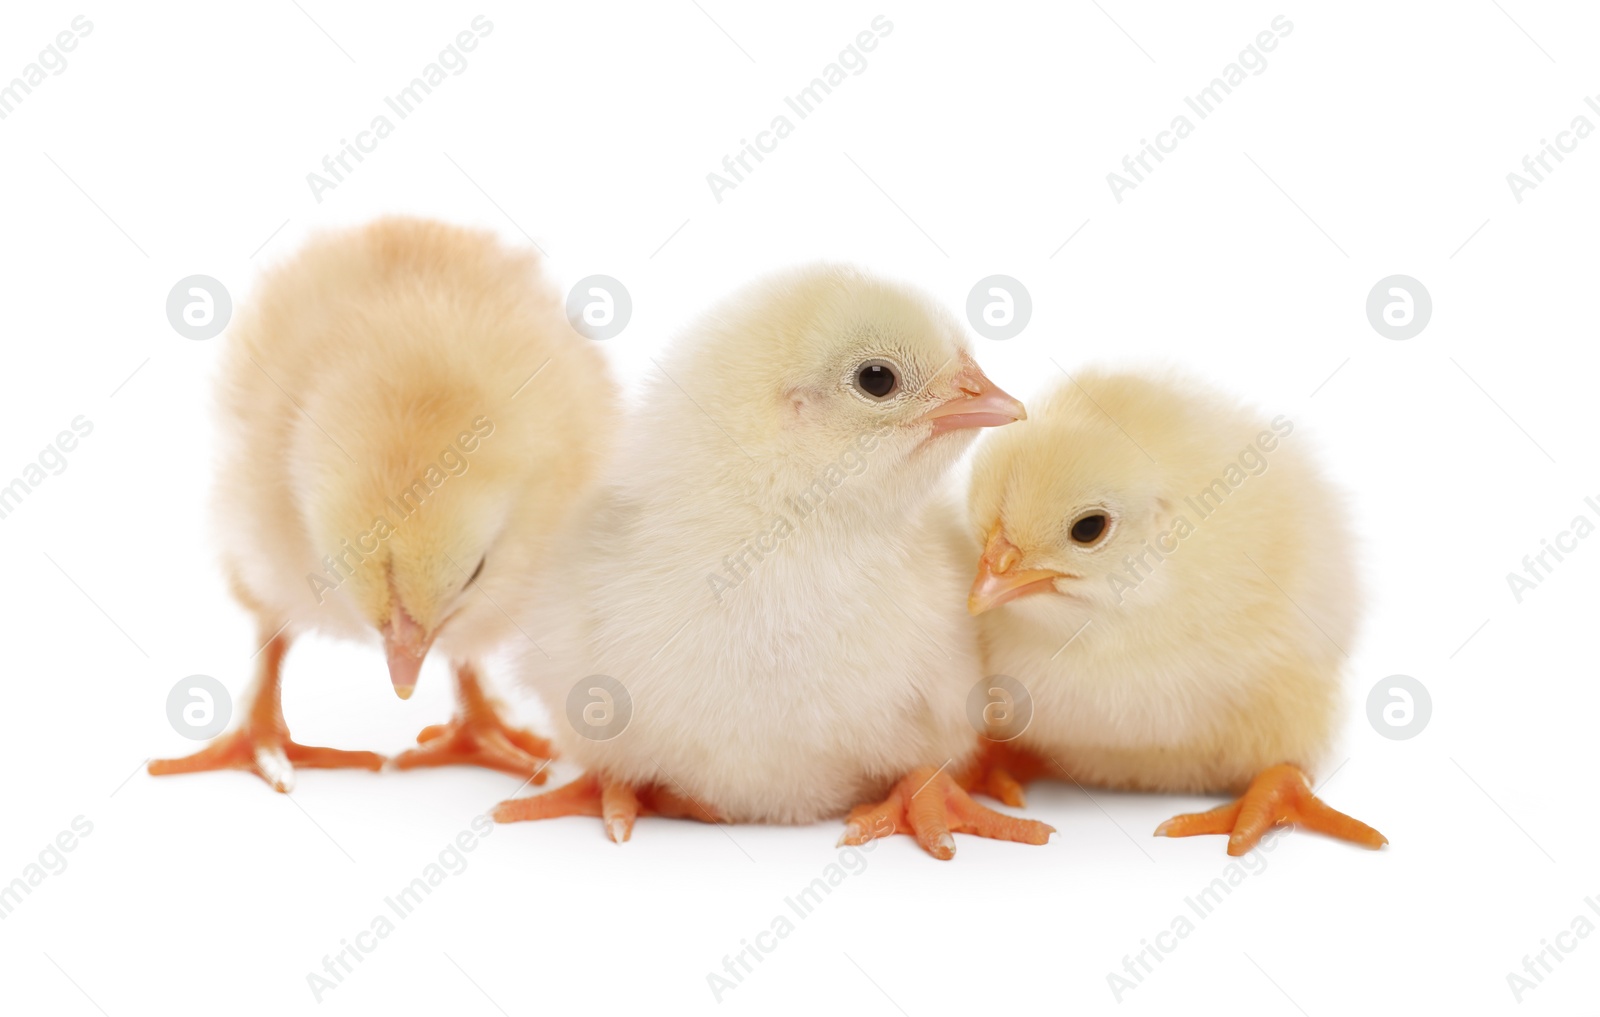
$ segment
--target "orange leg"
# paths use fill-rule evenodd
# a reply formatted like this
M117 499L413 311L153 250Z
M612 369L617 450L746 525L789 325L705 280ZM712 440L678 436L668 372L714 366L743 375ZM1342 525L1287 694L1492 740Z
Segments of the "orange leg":
M980 737L980 751L972 764L956 778L958 784L968 792L984 794L1012 807L1025 807L1024 786L1056 769L1050 763L1012 742L1000 742Z
M1326 805L1313 794L1310 780L1302 770L1290 764L1281 764L1267 769L1257 776L1243 796L1231 803L1206 812L1181 815L1163 822L1154 833L1158 836L1183 837L1204 834L1229 834L1227 853L1231 856L1243 855L1254 847L1272 826L1294 824L1372 849L1378 849L1388 843L1387 838L1371 827Z
M909 773L892 788L883 803L858 806L850 812L841 844L857 845L898 832L913 835L927 852L944 861L953 858L956 848L952 832L970 833L989 838L1039 845L1046 844L1054 828L1042 823L998 813L974 802L949 773L925 766Z
M568 816L593 816L602 818L608 837L617 844L629 840L635 819L640 816L660 816L674 818L688 818L710 823L721 822L720 816L686 795L657 784L637 788L607 780L592 772L586 773L567 785L539 795L503 801L492 812L493 818L500 823L546 819Z
M458 709L450 723L426 727L418 736L419 747L404 752L393 761L397 769L458 764L482 766L530 779L534 784L542 784L548 778L542 771L554 754L549 742L525 730L507 725L495 705L482 690L476 668L472 663L456 663L455 670Z
M382 768L384 757L371 752L349 751L302 745L291 740L281 710L281 664L288 647L288 638L280 634L272 637L261 652L247 711L239 727L222 735L198 752L183 758L152 760L146 769L154 776L227 769L246 770L262 778L276 791L287 792L293 788L295 768L358 768L376 771Z

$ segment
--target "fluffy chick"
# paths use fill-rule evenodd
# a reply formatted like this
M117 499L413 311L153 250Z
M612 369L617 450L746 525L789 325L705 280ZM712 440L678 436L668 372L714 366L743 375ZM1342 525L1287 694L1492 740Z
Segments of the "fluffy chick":
M889 793L883 805L863 808L845 834L852 844L890 832L912 832L939 858L954 854L953 830L1043 844L1050 828L982 809L949 780L977 746L964 702L980 675L975 625L962 608L970 553L955 506L938 496L940 484L979 428L1022 419L1023 406L993 385L973 361L960 326L920 294L847 268L814 266L756 283L707 316L675 346L639 409L617 461L559 569L561 581L538 597L531 629L555 659L553 667L534 655L522 674L558 717L556 745L588 770L586 777L555 792L505 803L496 814L503 821L577 814L603 816L611 840L628 840L635 815L655 813L744 822L807 823Z
M1015 778L1055 772L1090 785L1170 792L1245 792L1239 801L1202 816L1178 817L1158 834L1229 833L1231 855L1248 850L1272 823L1294 821L1377 848L1382 835L1315 800L1305 773L1326 754L1338 720L1341 669L1360 609L1342 501L1319 474L1290 418L1262 420L1233 401L1183 378L1093 372L1062 385L1023 425L992 436L976 457L969 498L970 522L985 546L968 606L980 618L987 672L1017 678L1031 697L1032 722L1000 751L1001 768L989 775L988 789L1004 800L1021 803Z
M256 674L242 724L194 756L151 764L155 774L223 768L251 769L281 792L290 789L294 766L381 766L381 756L300 746L289 739L279 704L279 666L291 640L309 630L384 644L394 692L409 698L426 654L433 645L454 663L460 711L450 724L427 728L399 766L469 761L529 776L537 772L548 743L504 724L478 684L481 659L516 629L498 604L507 582L536 567L595 472L615 417L615 394L600 353L572 330L533 253L503 248L490 234L409 219L384 219L355 230L320 237L267 277L232 331L219 385L223 447L214 505L224 568L238 600L255 616L259 635Z

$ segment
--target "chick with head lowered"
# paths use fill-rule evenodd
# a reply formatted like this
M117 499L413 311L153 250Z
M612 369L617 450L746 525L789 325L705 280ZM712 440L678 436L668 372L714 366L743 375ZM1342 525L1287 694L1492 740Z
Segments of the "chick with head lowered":
M586 775L556 791L505 802L494 813L503 822L582 814L602 817L609 838L625 842L638 815L661 814L740 822L806 823L856 810L844 838L849 844L896 832L912 833L937 858L954 855L953 831L1044 844L1051 828L978 806L950 777L972 758L978 742L964 705L980 675L976 627L963 608L970 554L955 506L939 496L940 484L979 428L1010 424L1026 412L981 372L956 321L915 292L848 268L823 266L798 270L756 283L701 320L666 358L585 518L587 524L547 575L560 579L533 593L529 627L557 663L531 657L523 675L557 718L557 748L586 767Z
M454 671L459 711L450 723L426 728L398 767L470 762L542 781L548 742L504 723L481 685L482 662L516 627L499 605L507 583L536 568L595 472L614 420L616 396L600 353L573 331L532 253L503 248L490 234L420 220L389 219L317 239L266 279L251 308L232 329L219 389L225 446L214 499L224 567L236 597L255 618L258 634L255 677L240 724L192 757L151 763L155 775L230 768L253 771L280 792L291 789L295 767L381 767L380 755L300 745L290 739L280 708L280 666L292 639L311 630L384 644L393 691L409 699L430 646L449 657Z
M1324 756L1336 731L1344 653L1357 625L1359 601L1340 501L1305 453L1286 416L1264 423L1227 398L1179 378L1091 372L1061 386L1026 422L985 442L975 462L969 501L971 526L985 544L968 604L981 623L988 672L1020 681L1033 711L1025 729L991 745L982 787L1006 803L1021 804L1020 780L1052 773L1089 785L1168 792L1229 792L1242 797L1211 812L1176 817L1158 828L1157 835L1228 834L1228 854L1244 854L1273 824L1294 823L1376 849L1387 842L1377 831L1325 805L1312 792L1308 773Z

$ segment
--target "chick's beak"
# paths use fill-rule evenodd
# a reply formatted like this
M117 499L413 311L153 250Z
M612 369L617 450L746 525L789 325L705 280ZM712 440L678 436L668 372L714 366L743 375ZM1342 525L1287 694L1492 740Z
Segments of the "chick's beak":
M1015 570L1021 558L1021 551L1007 539L1000 527L996 526L991 533L979 564L977 576L970 592L968 603L969 614L978 615L1015 599L1035 593L1054 592L1054 581L1072 576L1052 570Z
M955 378L956 395L923 414L921 419L933 423L932 437L951 431L961 429L999 426L1026 419L1025 405L994 384L971 359L963 355L964 366Z
M382 631L391 679L396 693L402 700L409 699L413 693L423 661L432 642L432 635L425 632L400 603L394 602L388 626Z

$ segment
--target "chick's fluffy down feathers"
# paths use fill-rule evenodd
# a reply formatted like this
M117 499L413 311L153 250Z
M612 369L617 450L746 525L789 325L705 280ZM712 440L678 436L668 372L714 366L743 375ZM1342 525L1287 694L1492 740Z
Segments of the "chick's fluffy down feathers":
M1078 577L1055 580L1055 591L1024 596L980 616L986 670L1019 678L1033 696L1033 720L1018 744L1057 761L1081 782L1136 789L1175 791L1238 791L1266 766L1288 762L1312 770L1329 748L1338 716L1340 672L1357 623L1359 604L1342 501L1317 472L1304 436L1285 415L1267 419L1185 378L1089 372L1062 386L1023 423L992 435L976 458L969 505L973 530L984 540L999 527L1020 553L1019 569L1048 569ZM1104 539L1088 549L1075 545L1068 532L1073 519L1095 511L1108 511L1113 524Z
M947 394L960 364L970 364L959 325L919 295L846 268L803 270L752 286L703 319L674 349L629 426L618 459L555 570L562 580L536 594L528 626L554 660L528 653L521 674L550 706L562 755L619 782L685 793L730 821L801 823L837 815L877 795L912 768L967 759L977 740L963 713L966 694L979 678L976 627L962 606L974 549L938 485L968 442L969 431L928 439L929 425L915 420L931 401ZM632 711L624 732L607 740L588 738L581 707L601 700L587 691L598 673L625 687ZM903 373L906 391L879 407L848 387L856 366L871 356L893 361Z
M438 630L437 648L458 659L472 659L515 630L491 600L506 594L500 586L540 557L596 469L615 415L615 395L600 354L572 331L533 254L504 248L490 234L419 220L387 219L354 230L322 236L268 276L232 330L219 390L225 443L214 503L225 565L236 591L266 624L371 639L399 605L427 630ZM472 588L465 581L481 559L485 567Z

